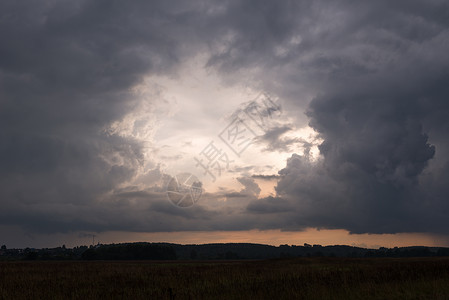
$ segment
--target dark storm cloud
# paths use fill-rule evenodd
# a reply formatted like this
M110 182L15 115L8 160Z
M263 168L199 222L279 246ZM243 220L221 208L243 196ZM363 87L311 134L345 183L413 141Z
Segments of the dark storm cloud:
M253 201L249 204L247 208L249 212L260 214L268 214L284 212L291 212L295 207L293 206L287 201L281 198L269 196L259 201ZM282 225L285 226L285 224Z
M351 1L232 1L218 3L146 1L67 1L55 3L47 1L2 1L0 5L0 199L0 222L43 232L122 230L127 231L220 230L321 227L343 228L356 232L399 232L416 231L447 232L449 165L449 59L449 6L443 1L381 1L358 3ZM168 202L161 190L154 188L122 187L141 167L143 146L132 138L107 133L103 130L112 122L119 120L136 105L136 99L128 90L149 74L175 74L180 62L200 52L209 54L208 67L216 70L228 82L253 82L255 87L283 98L283 110L297 114L298 123L308 122L320 134L322 159L314 161L307 156L292 155L280 175L276 196L258 200L254 198L259 192L248 178L242 179L246 197L238 197L226 203L218 201L223 194L205 194L199 204L190 209L180 210ZM277 131L268 132L266 138L272 150L286 151L293 141L281 140L288 127ZM153 184L163 177L156 163L143 177Z
M269 129L262 135L256 138L255 142L266 147L262 150L269 153L274 151L279 152L292 152L292 146L299 145L310 151L310 149L313 145L309 142L302 138L285 136L286 133L290 132L294 129L287 125L277 126Z
M449 62L446 54L449 50L449 34L446 16L449 11L448 5L442 2L414 2L400 6L388 7L377 3L373 6L358 7L358 15L347 15L352 10L346 6L344 11L346 18L312 47L325 50L308 61L301 62L302 66L323 72L325 81L319 94L310 104L307 114L311 125L324 141L320 146L322 160L314 162L307 156L292 155L284 169L279 172L281 178L277 187L279 206L287 203L297 211L297 225L333 228L344 228L356 233L433 232L448 233L447 214L449 210L449 200L447 195L448 169L448 157L449 91L447 83L449 79ZM269 211L275 201L270 198L248 205L249 212Z
M104 203L99 203L100 199L134 176L142 163L142 145L134 139L106 133L104 129L112 122L120 119L137 103L129 88L140 82L145 74L173 73L180 59L190 51L188 47L181 48L186 29L181 20L188 7L180 3L173 10L162 2L140 1L126 4L116 1L65 1L56 3L45 1L2 1L0 5L0 36L3 41L0 46L0 158L1 223L6 224L16 224L37 230L64 230L117 228L120 218L119 209L115 212ZM105 214L116 216L98 224L95 220ZM150 171L145 177L152 176Z
M239 177L241 178L237 178L237 181L244 186L240 193L254 196L258 196L260 194L261 190L260 188L253 178L249 177Z

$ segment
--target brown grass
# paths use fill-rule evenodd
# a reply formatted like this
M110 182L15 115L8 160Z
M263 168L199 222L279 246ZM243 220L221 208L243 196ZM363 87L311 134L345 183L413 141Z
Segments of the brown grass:
M0 262L0 299L449 299L449 258L382 259L302 258L285 260L217 262L147 262Z

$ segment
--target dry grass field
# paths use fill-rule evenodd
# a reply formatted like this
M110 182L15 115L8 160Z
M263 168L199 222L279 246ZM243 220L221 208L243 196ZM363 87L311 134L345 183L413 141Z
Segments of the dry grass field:
M42 261L28 262L0 262L0 299L449 299L449 258L354 259L332 258L297 258L295 259L255 261L167 261L161 262L139 261L102 261L46 262Z

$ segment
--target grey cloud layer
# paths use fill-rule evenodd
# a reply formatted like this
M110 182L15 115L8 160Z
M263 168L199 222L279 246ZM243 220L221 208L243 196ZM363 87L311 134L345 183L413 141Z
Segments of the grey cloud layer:
M0 85L1 89L0 112L0 157L1 223L18 224L38 229L50 219L56 224L69 222L74 230L82 227L86 207L94 207L99 199L134 176L142 159L142 145L132 139L104 133L104 128L127 113L136 103L135 98L128 89L141 81L143 75L150 73L169 73L182 55L176 44L182 42L182 34L175 36L164 30L183 30L178 26L166 27L165 23L172 23L178 13L168 12L162 3L137 2L133 4L123 5L118 2L100 1L63 2L53 3L48 2L2 1L0 9L0 35L3 41L0 47ZM104 227L115 226L110 220ZM102 214L111 213L106 206ZM58 231L61 226L49 226ZM111 157L109 162L101 157Z
M0 223L24 226L38 231L103 230L153 231L270 228L303 228L309 226L349 229L354 232L447 231L449 164L449 87L449 6L443 1L383 1L355 4L351 1L229 1L213 3L200 1L168 3L161 1L112 1L48 2L2 1L0 7L0 63ZM128 90L148 74L175 74L181 62L200 52L209 54L208 67L217 70L230 84L245 79L283 99L284 110L297 114L298 126L308 121L324 141L320 148L323 159L313 163L306 157L292 155L281 175L277 188L278 196L260 200L253 199L261 190L251 178L242 177L238 180L244 185L239 202L228 206L214 204L221 195L211 195L195 208L180 212L163 198L161 191L128 189L127 193L120 192L122 185L135 176L142 159L142 145L134 139L105 133L103 129L112 122L120 119L136 105L136 99ZM290 144L298 141L278 139L287 127L266 134L267 149L288 151ZM155 162L153 170L145 176L155 181L161 176Z
M449 64L446 53L449 49L449 34L447 22L448 5L441 3L415 2L396 7L377 6L370 9L362 8L357 16L348 16L343 25L357 21L357 27L338 26L316 43L329 46L327 50L320 54L326 79L321 92L311 102L307 112L311 127L318 131L324 141L319 147L324 159L312 163L307 156L292 155L285 168L278 173L282 176L277 187L280 205L297 211L296 225L335 228L344 228L356 233L437 232L447 233L449 205L447 193L448 156L449 92L447 83L449 78ZM248 207L249 211L270 211L271 198L258 203L254 202ZM362 21L357 18L368 13L372 16ZM313 66L320 66L319 61L314 60Z

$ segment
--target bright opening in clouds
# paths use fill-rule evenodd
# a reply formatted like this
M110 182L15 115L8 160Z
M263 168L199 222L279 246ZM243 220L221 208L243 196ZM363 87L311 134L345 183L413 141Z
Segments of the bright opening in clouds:
M421 244L447 246L449 203L449 84L449 5L443 1L381 1L355 4L349 1L174 1L83 1L1 1L0 6L0 223L1 242L16 247L88 244L86 236L94 234L110 242L141 240L185 242L254 241L272 244L309 242L313 233L322 244L339 243L390 246L395 236L402 245ZM201 193L190 207L174 206L167 195L167 186L174 175L192 173L201 183Z

